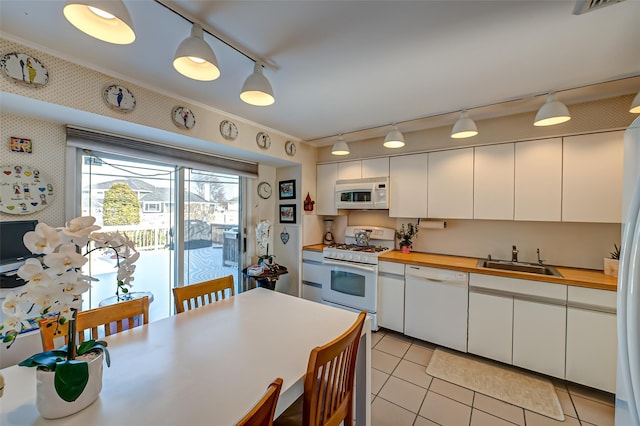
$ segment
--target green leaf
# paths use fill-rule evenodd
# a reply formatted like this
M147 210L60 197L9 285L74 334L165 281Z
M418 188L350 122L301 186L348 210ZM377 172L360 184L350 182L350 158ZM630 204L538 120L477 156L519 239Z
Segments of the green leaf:
M56 365L54 380L54 384L57 394L64 400L68 402L74 401L81 395L85 388L89 378L89 370L87 361L69 360L61 362Z
M50 370L56 370L57 363L66 359L66 351L55 349L57 350L47 351L35 354L18 364L19 366L30 367L40 367L40 366L48 368Z

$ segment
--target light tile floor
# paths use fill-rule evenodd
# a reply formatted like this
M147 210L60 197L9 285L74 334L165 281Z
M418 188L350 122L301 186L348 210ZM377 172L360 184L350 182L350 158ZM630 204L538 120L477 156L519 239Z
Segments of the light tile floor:
M381 330L372 334L372 426L429 426L433 425L454 426L559 426L614 426L614 399L613 395L559 380L552 379L565 414L565 421L561 422L430 376L425 371L433 351L437 346L393 332Z

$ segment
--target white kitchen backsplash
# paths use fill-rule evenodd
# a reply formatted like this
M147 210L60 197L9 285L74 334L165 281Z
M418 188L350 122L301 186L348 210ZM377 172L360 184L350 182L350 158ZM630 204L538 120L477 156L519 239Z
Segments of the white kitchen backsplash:
M482 258L490 254L495 259L511 259L512 246L516 245L519 251L519 260L526 262L537 262L536 248L540 249L542 259L548 264L562 266L603 270L603 257L607 257L615 244L620 245L621 224L545 222L470 220L448 220L446 229L421 229L413 242L413 251ZM389 218L387 211L351 211L348 215L348 225L370 225L388 227L398 229L402 223L411 222L415 224L417 219L403 219Z

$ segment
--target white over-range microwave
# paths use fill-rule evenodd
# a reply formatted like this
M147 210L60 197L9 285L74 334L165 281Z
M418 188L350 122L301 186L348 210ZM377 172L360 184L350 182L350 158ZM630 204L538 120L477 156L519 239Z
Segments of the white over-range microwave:
M389 209L389 199L388 195L389 181L389 177L381 177L377 178L349 179L336 181L335 196L336 208L341 209Z

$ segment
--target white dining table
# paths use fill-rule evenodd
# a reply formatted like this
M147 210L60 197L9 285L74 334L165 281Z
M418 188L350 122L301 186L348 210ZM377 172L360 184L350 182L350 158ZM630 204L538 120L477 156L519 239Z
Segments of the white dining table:
M310 351L315 347L327 343L347 330L356 320L357 314L265 289L257 288L227 299L110 336L106 338L111 356L111 367L104 369L102 390L98 400L82 411L62 419L46 420L40 417L35 404L35 369L13 366L0 370L6 381L4 395L0 400L0 425L83 425L137 425L210 425L217 426L234 425L261 398L269 384L277 377L283 378L283 385L276 412L280 413L303 393L303 383ZM361 338L356 375L356 424L370 426L371 364L371 330L367 318Z

